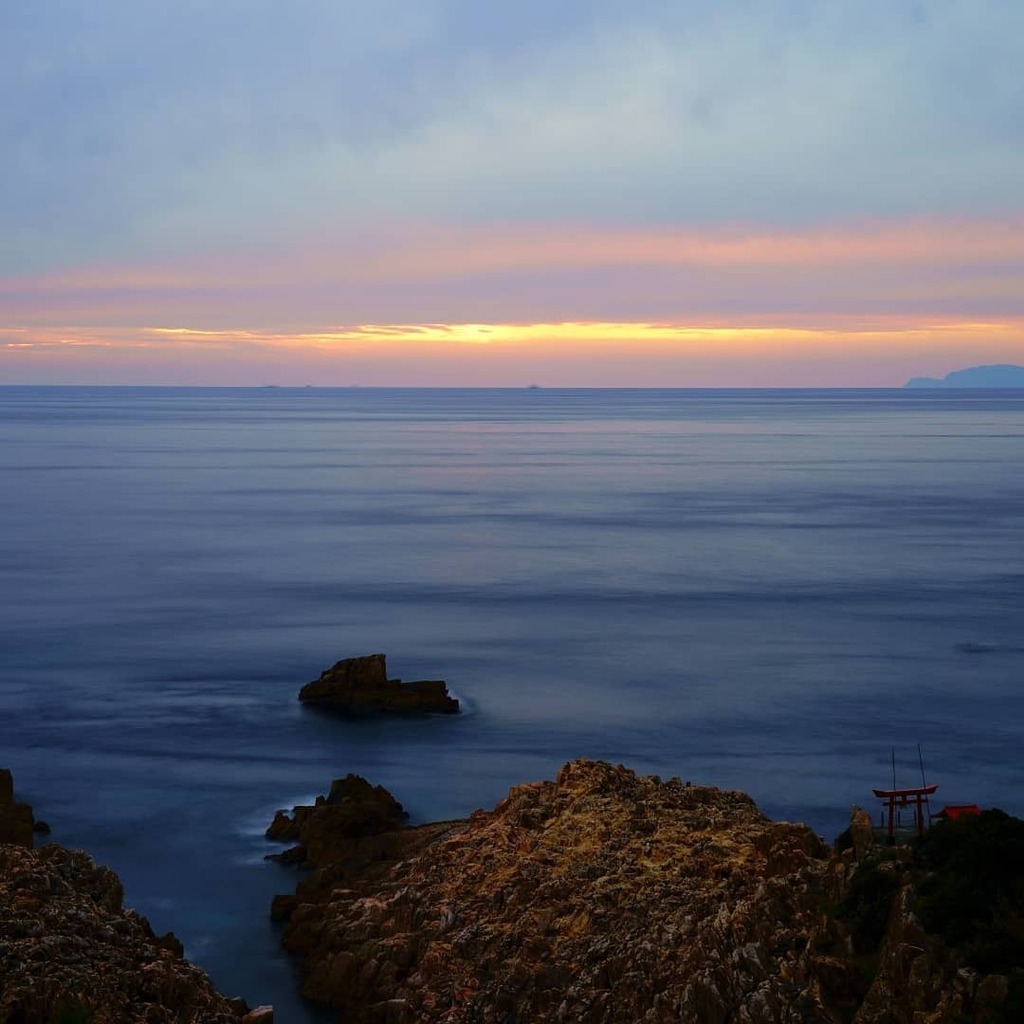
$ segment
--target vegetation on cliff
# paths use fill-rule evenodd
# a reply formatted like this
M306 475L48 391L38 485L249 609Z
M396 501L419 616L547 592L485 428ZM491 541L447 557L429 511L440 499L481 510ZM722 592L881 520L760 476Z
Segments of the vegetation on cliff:
M848 927L853 950L856 954L865 955L877 954L886 932L894 900L901 887L905 864L895 857L889 849L880 847L858 865L845 888L845 893L835 913Z
M1003 973L1024 967L1024 822L999 810L989 810L976 817L965 817L935 825L917 845L915 861L922 876L915 886L917 894L916 911L922 925L961 952L967 964L983 972Z
M872 846L851 864L834 914L848 928L857 963L872 983L854 1020L860 1024L1017 1024L1024 1016L1024 821L995 810L938 823L911 847ZM852 849L849 835L836 845L849 862Z

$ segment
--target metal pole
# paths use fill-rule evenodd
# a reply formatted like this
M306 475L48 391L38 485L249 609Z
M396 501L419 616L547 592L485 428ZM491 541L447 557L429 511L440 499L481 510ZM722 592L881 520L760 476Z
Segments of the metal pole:
M922 787L926 788L927 786L920 742L917 743L922 783ZM931 815L929 797L925 793L924 801L927 808L928 816L930 822ZM923 820L919 831L923 835Z

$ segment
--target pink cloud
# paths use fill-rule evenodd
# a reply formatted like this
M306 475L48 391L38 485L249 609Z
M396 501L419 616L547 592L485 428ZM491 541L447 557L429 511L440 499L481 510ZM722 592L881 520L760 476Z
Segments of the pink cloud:
M762 227L675 231L572 225L453 227L419 224L312 239L285 249L206 256L164 265L86 266L53 275L0 279L0 371L12 380L37 358L49 368L67 366L74 377L119 355L164 376L176 358L185 362L184 373L251 376L289 367L343 384L350 373L383 383L415 383L419 380L491 382L550 374L642 383L663 383L663 376L744 384L744 373L768 379L786 367L813 366L880 384L895 374L930 373L971 362L1024 360L1024 217L997 220L928 220L777 230Z

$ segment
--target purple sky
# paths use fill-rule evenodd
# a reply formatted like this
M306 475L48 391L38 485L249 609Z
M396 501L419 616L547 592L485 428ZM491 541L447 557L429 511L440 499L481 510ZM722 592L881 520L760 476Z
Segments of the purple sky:
M0 382L503 384L884 385L980 362L1024 362L1024 7L1016 2L830 3L525 2L491 5L443 0L271 4L262 0L182 0L173 6L146 0L8 0L0 18Z

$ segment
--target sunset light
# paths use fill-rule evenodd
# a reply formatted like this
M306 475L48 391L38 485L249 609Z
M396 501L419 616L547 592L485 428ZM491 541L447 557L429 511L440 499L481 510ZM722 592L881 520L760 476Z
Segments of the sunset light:
M0 0L0 1024L573 1024L1020 1021L1024 1019L1024 7L1022 0L757 0L183 0Z

